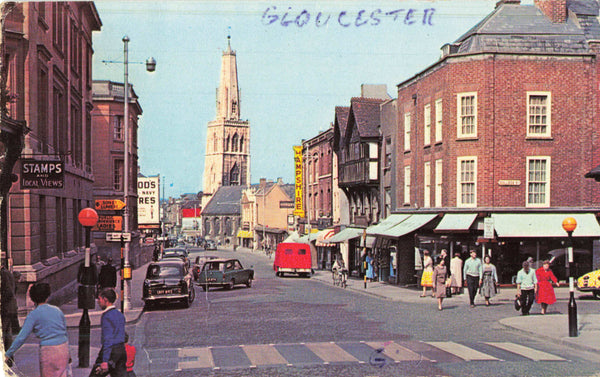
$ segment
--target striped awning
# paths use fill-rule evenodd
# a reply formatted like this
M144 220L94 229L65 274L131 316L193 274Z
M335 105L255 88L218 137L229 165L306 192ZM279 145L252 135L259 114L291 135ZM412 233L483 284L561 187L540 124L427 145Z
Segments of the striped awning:
M317 246L324 247L331 247L336 245L333 243L329 243L328 240L332 237L333 237L335 233L335 229L326 229L320 232L319 231L316 241L315 245Z

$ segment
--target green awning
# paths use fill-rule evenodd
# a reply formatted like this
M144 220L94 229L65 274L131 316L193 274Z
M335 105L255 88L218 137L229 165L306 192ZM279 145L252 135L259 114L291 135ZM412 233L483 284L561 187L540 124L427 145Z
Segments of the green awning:
M410 214L392 214L378 224L367 227L367 234L372 235L382 234L383 232L407 219L407 218L411 216Z
M600 226L594 214L590 213L541 213L519 214L503 214L492 214L491 216L494 220L494 228L498 237L567 237L567 233L562 227L562 221L567 217L573 217L577 222L577 226L573 233L573 237L589 237L600 238Z
M476 213L464 213L460 214L456 213L446 213L443 217L439 224L437 226L434 231L438 232L443 231L468 231L470 228L477 215Z
M379 235L396 238L403 236L416 230L422 227L437 217L437 214L413 214L403 221L389 229L382 232Z
M348 227L331 237L328 241L330 243L338 243L346 241L350 239L361 237L365 229L359 228L354 228Z

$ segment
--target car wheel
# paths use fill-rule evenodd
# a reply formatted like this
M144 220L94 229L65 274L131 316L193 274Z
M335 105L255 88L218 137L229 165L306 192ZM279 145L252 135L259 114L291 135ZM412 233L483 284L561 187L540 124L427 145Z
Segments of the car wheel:
M195 289L193 284L190 284L189 302L192 303L195 299Z
M203 292L204 291L208 291L208 285L204 284L206 285L202 285Z
M227 290L231 290L234 286L235 285L235 281L233 279L231 280L225 285L225 289Z
M249 278L246 284L246 285L249 289L252 285L252 278Z

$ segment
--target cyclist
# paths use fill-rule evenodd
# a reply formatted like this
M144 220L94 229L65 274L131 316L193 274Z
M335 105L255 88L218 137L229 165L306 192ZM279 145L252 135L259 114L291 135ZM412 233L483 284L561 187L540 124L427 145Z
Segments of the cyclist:
M338 285L339 280L338 280L340 277L340 272L341 266L338 258L336 255L335 260L332 266L332 275L333 283L334 285Z

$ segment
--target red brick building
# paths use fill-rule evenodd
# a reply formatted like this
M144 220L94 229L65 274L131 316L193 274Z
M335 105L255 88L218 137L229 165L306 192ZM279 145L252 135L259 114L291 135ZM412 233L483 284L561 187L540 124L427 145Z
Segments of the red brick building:
M4 36L4 54L8 92L11 99L8 108L10 118L25 122L29 128L20 162L14 168L21 181L14 184L10 192L7 256L16 271L21 272L20 293L28 284L38 281L48 282L56 293L68 290L84 254L84 231L77 218L80 209L93 205L92 145L92 33L101 29L101 21L93 2L18 2L15 8L6 18ZM60 167L60 172L25 180L27 164L34 164L42 169L49 166Z
M510 280L521 261L531 255L535 260L551 249L562 247L566 234L561 227L561 220L569 214L581 224L574 234L577 246L592 251L600 234L595 214L590 209L599 205L596 184L583 176L598 164L598 136L597 113L598 63L594 45L600 30L597 19L598 11L596 2L571 1L568 10L566 0L540 0L534 5L522 5L516 0L498 1L493 12L453 43L444 45L440 60L398 85L397 112L397 127L383 127L383 139L397 137L394 156L395 175L394 213L370 233L380 236L380 258L383 268L390 266L390 250L397 251L396 266L413 266L415 246L438 253L442 248L465 253L471 248L491 255L505 281ZM408 269L399 279L409 282L415 272Z
M332 194L332 172L333 160L332 148L333 128L329 128L328 130L321 132L316 136L303 142L303 153L305 160L305 166L303 186L304 199L307 220L313 229L317 228L322 229L332 225L333 221Z
M93 85L93 95L92 126L95 144L103 148L93 148L94 199L115 199L124 200L124 143L126 130L124 120L124 92L123 83L94 80ZM131 244L132 250L137 249L139 235L137 223L137 212L138 130L138 119L142 114L142 110L135 92L130 84L129 89L129 123L129 185L128 192L129 214L129 228L134 232ZM112 242L108 243L104 240L104 232L95 232L95 241L102 256L111 254L115 260L120 257L120 244ZM117 215L117 213L104 213L108 215ZM134 251L131 255L136 255Z

